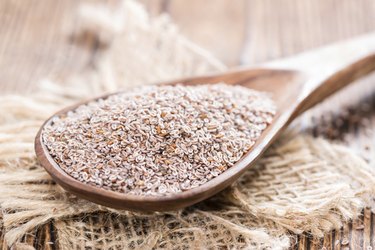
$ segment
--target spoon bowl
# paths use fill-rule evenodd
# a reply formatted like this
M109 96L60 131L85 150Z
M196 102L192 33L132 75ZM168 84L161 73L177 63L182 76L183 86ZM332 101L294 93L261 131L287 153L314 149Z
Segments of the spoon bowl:
M41 134L44 126L50 124L53 117L62 115L85 103L99 99L104 99L112 94L103 96L68 107L56 113L43 124L35 139L35 149L37 157L40 163L58 184L68 191L93 202L114 208L141 211L161 211L174 210L191 205L208 198L219 192L237 180L245 170L251 167L262 154L289 124L299 115L335 92L357 79L375 70L375 35L369 35L354 40L324 48L297 56L268 64L258 68L248 68L236 69L228 72L212 75L188 78L162 83L171 85L178 84L186 85L213 84L223 82L270 93L277 107L277 111L271 124L266 128L248 153L243 156L238 162L223 173L204 184L198 187L178 193L161 196L139 196L107 190L82 183L64 172L52 158L43 142ZM361 48L360 54L357 48Z

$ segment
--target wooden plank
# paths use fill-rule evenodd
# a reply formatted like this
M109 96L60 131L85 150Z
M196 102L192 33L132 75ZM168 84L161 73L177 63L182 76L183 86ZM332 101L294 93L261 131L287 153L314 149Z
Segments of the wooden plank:
M342 235L342 231L341 229L339 230L335 230L333 235L333 246L335 250L341 250L341 245Z
M372 213L371 220L371 238L370 238L373 250L375 247L375 229L374 231L375 227L375 217L374 213Z
M364 211L363 222L364 229L363 230L363 249L368 249L372 247L371 240L371 233L372 229L371 218L372 217L371 210L368 208L367 207Z
M32 90L36 83L39 79L55 72L62 74L66 74L79 71L90 59L91 47L89 43L84 49L72 45L67 38L67 31L74 27L78 26L76 6L83 1L67 0L58 0L54 1L46 0L38 0L22 1L13 0L9 1L0 1L0 79L0 93L9 92L23 92Z
M309 243L309 249L312 250L321 250L323 246L323 241L319 239L310 238Z
M309 240L308 240L306 235L302 235L298 236L298 243L296 247L297 250L303 250L307 249L307 242L309 242Z
M350 223L343 225L343 230L341 232L341 241L340 239L341 249L344 250L350 250L351 231L351 223Z
M7 245L5 240L4 239L4 230L2 226L0 229L0 242L1 246L0 244L0 249L3 250L7 249Z
M364 235L363 237L364 229L363 220L363 216L360 217L360 218L353 221L352 226L351 234L350 247L352 249L363 249L363 241Z
M209 50L220 59L230 65L239 65L240 59L245 38L246 12L249 2L245 0L236 0L235 5L232 1L222 0L208 1L194 0L184 1L179 0L175 1L169 1L167 9L168 13L180 28L181 32L198 45Z
M374 30L375 24L373 17L375 13L375 2L370 0L361 0L357 1L343 0L305 0L301 1L293 0L274 1L270 0L251 0L247 11L248 19L247 32L250 37L247 41L246 48L242 57L242 62L248 64L252 64L290 55L325 44L343 39Z
M333 233L329 233L325 235L322 241L322 249L324 249L328 250L329 249L333 249L334 245L333 244L333 237L334 233L332 232Z
M51 237L54 237L50 234L53 233L50 231L51 225L51 223L47 223L43 228L43 238L40 239L40 242L42 242L43 249L46 250L53 250L54 248L54 242L51 242Z
M208 1L190 0L192 1L142 0L146 4L149 11L155 16L165 11L170 13L185 35L206 48L229 65L244 63L252 64L283 56L290 55L300 51L375 29L375 0L285 0L281 1L263 0L241 0L236 2L222 0ZM86 51L69 45L65 38L65 31L61 26L68 26L67 21L72 20L78 23L74 9L80 1L70 0L32 0L28 1L10 0L0 2L0 92L20 92L31 89L39 78L57 71L63 74L68 74L80 69L91 57L93 42L90 38L84 41ZM375 216L366 208L363 218L364 230L356 230L361 221L354 221L352 226L347 223L342 231L339 230L327 235L321 244L327 249L355 249L363 243L363 250L375 246L374 228ZM24 241L31 245L43 246L50 249L46 242L56 238L45 225L39 232L37 238L31 234L26 236ZM321 246L306 236L300 236L296 249L312 249ZM364 147L366 136L357 134L355 148ZM369 149L362 152L371 162L374 149L370 143ZM0 231L0 241L3 249L7 249L4 244L3 235ZM348 133L357 130L350 126ZM375 123L373 118L371 122L373 128Z

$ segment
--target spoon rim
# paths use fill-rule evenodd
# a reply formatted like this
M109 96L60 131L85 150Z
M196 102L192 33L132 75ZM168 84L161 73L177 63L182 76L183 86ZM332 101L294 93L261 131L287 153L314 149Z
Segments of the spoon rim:
M215 185L214 180L218 180L215 182L221 183L219 177L223 178L228 171L235 168L254 148L255 144L252 147L238 162L216 177L197 187L176 193L172 193L158 196L156 195L137 195L118 192L98 187L79 181L65 172L53 158L49 152L48 148L43 142L43 130L45 126L51 123L53 118L66 114L70 111L72 111L78 107L100 99L104 99L112 95L120 94L125 91L120 91L108 94L107 94L77 103L64 108L50 116L43 124L40 128L35 138L35 149L38 161L52 177L56 180L56 178L71 187L91 193L100 194L108 196L114 196L119 199L124 200L145 202L146 200L151 202L156 201L158 202L175 200L196 195L196 193L200 193L206 191L204 187L207 186L206 189L208 189L213 185ZM42 152L38 149L41 148Z
M112 207L118 207L133 210L162 211L185 207L174 204L170 209L156 209L140 208L139 204L147 203L154 206L161 202L186 201L190 204L193 204L203 200L217 193L233 183L232 178L237 179L246 170L252 166L277 136L274 136L285 128L294 109L293 104L286 110L282 110L277 106L276 112L272 121L262 133L253 146L233 165L216 177L197 187L179 192L162 195L138 195L118 192L87 184L77 180L64 171L55 161L50 154L48 149L44 143L42 133L45 126L51 122L53 118L66 114L70 111L74 111L78 107L101 99L105 99L110 96L123 93L127 90L122 90L105 94L96 97L87 99L64 108L50 116L43 124L40 128L35 138L35 149L38 161L53 178L58 183L66 189L75 194L83 197L96 203L103 204ZM118 206L106 203L104 197L124 203ZM294 72L290 70L285 70L276 69L275 71ZM127 204L132 202L137 203L135 206ZM174 83L164 83L171 86ZM263 70L275 70L271 69L263 68ZM84 193L89 195L81 194Z

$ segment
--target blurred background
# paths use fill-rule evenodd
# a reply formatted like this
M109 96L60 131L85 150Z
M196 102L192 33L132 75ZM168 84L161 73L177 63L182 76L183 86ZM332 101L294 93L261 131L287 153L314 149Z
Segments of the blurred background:
M375 0L369 0L212 0L208 1L196 0L140 0L152 16L156 16L165 13L169 14L184 35L191 40L209 51L228 66L247 64L251 65L290 55L325 44L375 30ZM74 46L70 40L66 38L69 28L80 23L76 10L77 6L83 2L99 2L115 6L117 1L113 0L100 1L88 0L0 0L0 93L30 92L39 78L55 73L62 74L80 71L84 65L88 62L95 52L97 45L94 39L87 37L82 42L86 45L80 47Z
M198 0L140 0L152 19L164 13L168 14L183 35L211 53L229 67L244 65L254 65L294 54L330 43L370 32L375 32L375 0L212 0L208 1ZM100 48L100 44L95 36L88 34L82 37L74 36L83 21L77 10L82 3L101 3L115 9L120 0L0 0L0 94L15 93L26 93L31 95L40 79L57 75L63 76L83 72L84 68L92 62ZM332 98L324 105L320 105L307 116L303 123L312 134L334 140L340 140L371 163L375 163L375 111L375 74L344 90L341 94ZM375 218L368 208L360 219L344 226L343 230L331 233L324 238L324 245L328 249L340 236L350 240L351 247L362 241L375 245ZM321 242L310 242L309 236L300 236L296 245L298 249L323 249ZM48 233L36 233L40 238L45 237L49 240L54 239L49 234L49 226L40 228ZM354 227L364 221L365 229L360 232ZM348 100L352 102L351 106L343 105ZM367 91L365 87L372 87L372 91Z

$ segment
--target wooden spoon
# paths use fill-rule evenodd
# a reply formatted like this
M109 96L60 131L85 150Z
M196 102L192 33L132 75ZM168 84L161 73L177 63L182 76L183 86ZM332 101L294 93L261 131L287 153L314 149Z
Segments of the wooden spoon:
M225 82L229 84L240 85L250 88L271 93L278 109L273 122L263 133L251 150L233 166L219 176L196 188L186 191L161 197L131 195L102 189L79 182L64 172L56 163L49 154L47 148L43 144L41 134L43 127L51 122L51 118L46 121L38 133L35 140L35 149L38 160L56 182L68 191L88 200L114 208L144 211L162 211L179 209L196 203L212 196L227 187L238 179L244 171L252 166L255 162L270 145L297 116L345 86L375 69L375 33L349 41L323 48L297 56L268 64L258 68L243 68L213 75L188 78L162 84L174 84L178 83L190 85ZM79 103L58 112L53 116L60 115L74 109L84 103ZM105 98L109 95L98 97Z

